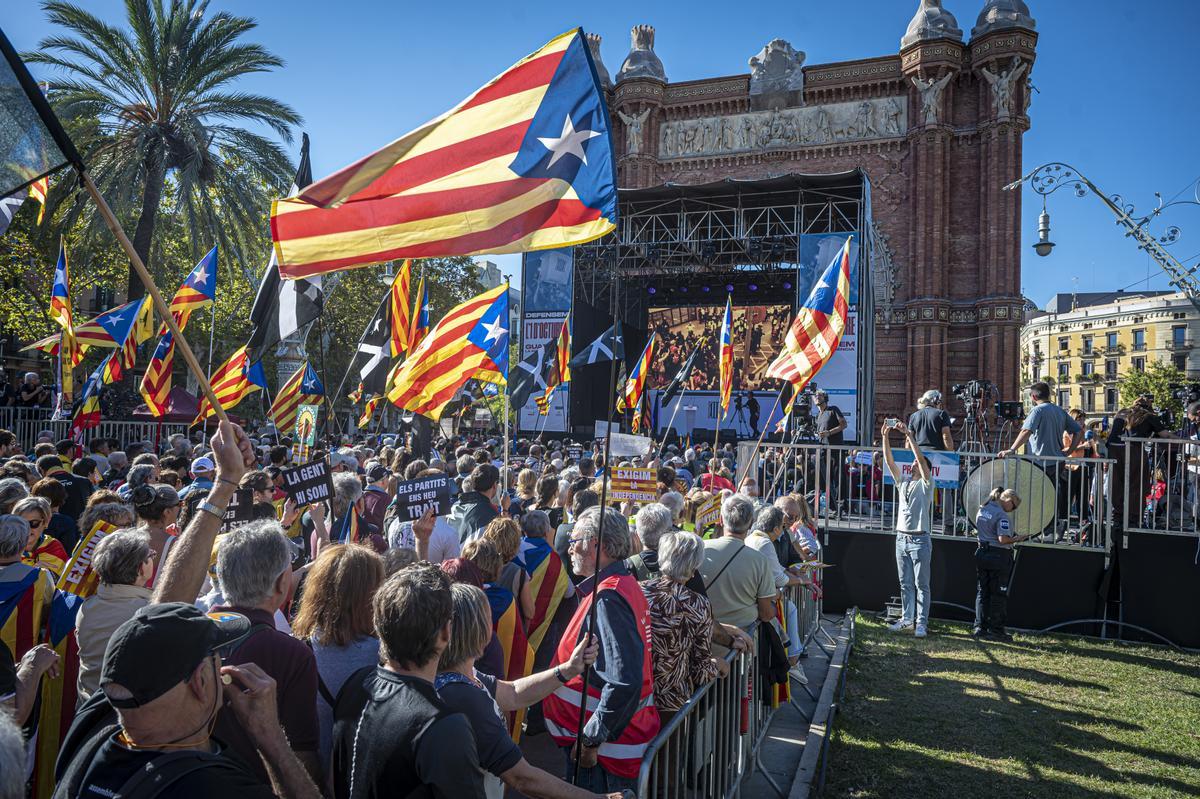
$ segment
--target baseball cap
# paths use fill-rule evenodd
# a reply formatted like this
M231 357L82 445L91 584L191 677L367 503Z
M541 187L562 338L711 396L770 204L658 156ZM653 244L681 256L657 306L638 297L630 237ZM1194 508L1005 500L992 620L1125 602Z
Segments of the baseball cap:
M188 678L198 665L212 653L242 638L250 629L250 621L241 614L226 612L205 613L193 605L185 603L164 603L144 606L114 631L105 652L99 682L101 689L114 682L128 690L132 697L108 700L116 708L140 707L154 700Z
M390 475L390 471L382 464L376 463L367 469L366 474L367 482L372 483L379 481Z
M214 462L209 456L202 456L193 460L190 467L190 471L193 477L200 473L215 471L215 466Z

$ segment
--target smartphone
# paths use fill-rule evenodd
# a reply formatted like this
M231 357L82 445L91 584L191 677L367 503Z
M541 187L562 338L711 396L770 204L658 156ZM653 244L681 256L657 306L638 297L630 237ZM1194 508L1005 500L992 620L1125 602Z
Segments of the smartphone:
M901 421L897 418L885 418L885 427L888 429L893 429L898 427Z

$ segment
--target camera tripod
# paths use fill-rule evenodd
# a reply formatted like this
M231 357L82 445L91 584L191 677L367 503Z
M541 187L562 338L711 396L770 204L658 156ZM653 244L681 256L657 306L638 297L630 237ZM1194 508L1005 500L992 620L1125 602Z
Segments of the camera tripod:
M961 435L961 441L958 448L958 452L981 453L986 453L988 450L984 440L987 433L986 426L986 421L981 419L978 411L979 401L974 398L964 400L966 412Z

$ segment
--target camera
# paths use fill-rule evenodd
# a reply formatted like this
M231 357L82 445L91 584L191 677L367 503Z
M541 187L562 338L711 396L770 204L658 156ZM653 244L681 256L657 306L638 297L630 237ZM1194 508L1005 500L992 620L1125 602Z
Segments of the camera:
M984 399L985 395L992 393L995 388L991 381L980 379L973 379L964 384L954 384L952 387L952 393L965 403L969 399L976 400L980 400Z
M1193 402L1200 401L1200 382L1190 382L1188 383L1175 383L1169 384L1169 389L1171 396L1185 406Z
M1024 418L1024 405L1019 401L1003 401L995 403L995 410L997 417L1003 419L1011 421L1016 421Z

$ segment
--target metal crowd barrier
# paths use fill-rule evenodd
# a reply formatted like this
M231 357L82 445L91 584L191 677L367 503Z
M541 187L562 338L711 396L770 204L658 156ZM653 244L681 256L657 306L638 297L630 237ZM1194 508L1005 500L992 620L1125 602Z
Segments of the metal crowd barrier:
M659 734L647 747L640 768L637 792L640 799L702 799L739 796L742 782L756 770L760 771L781 798L787 793L771 779L760 760L760 747L776 710L771 701L773 688L758 675L758 651L746 653L731 651L724 657L730 673L698 688L679 711L665 720ZM822 633L819 592L814 600L810 586L801 584L785 589L784 596L796 602L802 641L820 643L818 637ZM759 622L755 622L747 631L757 642ZM793 692L799 684L792 680Z
M1124 440L1124 459L1127 478L1123 487L1123 529L1127 531L1189 536L1197 536L1200 529L1200 441L1177 439L1128 439Z
M43 431L50 432L54 442L69 437L70 419L51 419L51 410L39 408L0 408L0 428L12 431L24 448L31 448ZM159 423L153 420L130 421L103 420L98 427L87 430L84 434L85 442L95 438L114 438L123 445L136 441L147 441L153 443L163 440L176 433L188 434L188 425L179 423Z
M937 537L975 537L974 522L978 504L994 482L1017 490L1024 507L1013 516L1017 533L1035 533L1031 544L1108 550L1113 519L1111 484L1114 459L1017 456L999 460L993 453L958 452L958 478L935 490L931 532ZM894 532L897 509L895 486L885 476L882 448L812 443L786 444L765 444L753 459L754 442L740 444L739 462L743 476L753 478L763 499L769 501L791 493L804 495L815 509L823 531L840 530ZM1020 528L1039 507L1037 530ZM897 444L892 449L898 465L907 449Z

